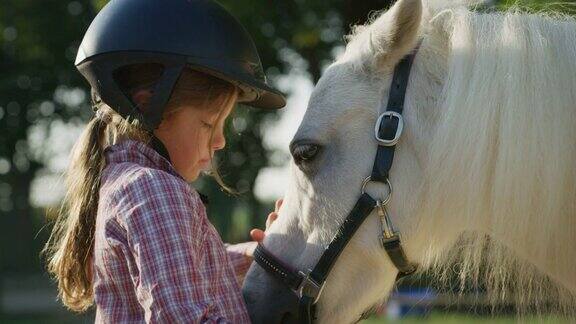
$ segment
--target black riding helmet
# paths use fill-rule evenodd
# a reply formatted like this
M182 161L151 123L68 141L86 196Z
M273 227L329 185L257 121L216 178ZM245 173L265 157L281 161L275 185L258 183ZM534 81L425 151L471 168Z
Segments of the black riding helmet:
M102 101L118 112L121 116L139 119L149 131L157 128L161 121L164 108L183 69L187 67L218 77L235 85L241 90L240 101L257 108L272 109L282 108L286 103L284 94L268 85L257 50L250 36L241 24L220 5L210 0L111 0L97 15L89 27L79 48L75 64ZM123 67L143 63L157 63L164 66L163 73L156 85L148 109L141 114L129 97L124 93L114 78L114 72Z

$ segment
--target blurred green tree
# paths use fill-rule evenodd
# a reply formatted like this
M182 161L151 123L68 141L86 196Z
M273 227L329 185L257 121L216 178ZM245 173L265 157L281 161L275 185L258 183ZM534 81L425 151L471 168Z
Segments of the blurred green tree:
M38 244L33 243L35 232L38 228L33 221L34 212L30 203L30 192L32 181L43 166L45 161L31 150L28 139L31 125L39 125L49 134L51 124L56 118L68 121L81 115L80 111L87 110L84 102L77 106L71 107L62 95L65 91L85 86L79 75L73 68L75 52L84 30L93 15L92 7L88 1L66 1L48 0L40 2L29 0L5 0L0 3L0 111L0 221L2 253L0 266L3 271L24 271L38 265Z
M573 15L576 14L576 1L574 0L555 1L545 0L499 0L495 2L495 7L499 9L506 9L512 7L520 7L525 9L531 12L541 12L550 11L561 12Z

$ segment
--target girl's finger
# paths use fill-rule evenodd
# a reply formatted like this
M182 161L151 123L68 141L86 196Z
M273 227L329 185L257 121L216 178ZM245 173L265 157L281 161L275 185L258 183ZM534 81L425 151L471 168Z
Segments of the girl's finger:
M273 212L269 214L266 221L266 229L268 229L271 224L278 218L278 214L275 212Z
M281 199L278 199L275 204L275 213L276 211L277 213L282 205L283 201L282 197Z
M265 236L264 231L263 231L259 229L254 229L250 231L250 235L253 240L260 243L262 242Z

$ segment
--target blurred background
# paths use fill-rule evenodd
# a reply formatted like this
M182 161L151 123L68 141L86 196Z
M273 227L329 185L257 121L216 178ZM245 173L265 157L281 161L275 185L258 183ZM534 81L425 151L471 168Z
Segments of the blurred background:
M66 169L69 151L91 115L87 84L76 70L73 64L80 41L91 20L107 0L1 0L0 5L0 323L58 323L93 322L93 313L75 316L59 306L54 285L46 274L40 252L51 230L51 221L63 195L62 173ZM242 193L239 197L232 197L222 192L212 180L204 179L194 185L210 198L209 215L226 242L247 241L249 228L261 227L275 200L283 195L288 174L288 144L304 113L309 95L324 69L344 48L343 36L349 32L351 26L364 23L372 12L388 8L393 0L220 0L250 31L258 47L268 78L288 95L288 107L279 113L263 113L249 108L236 110L228 125L228 146L220 155L222 172L225 182ZM486 321L470 314L467 307L446 307L452 302L425 287L425 279L415 283L405 284L404 295L402 289L382 313L395 318L409 312L417 314L403 321L423 321L462 322ZM516 1L494 0L488 7L504 8L515 3L528 6L537 10L547 6L549 1ZM494 318L492 322L510 323L504 304L502 318ZM375 317L368 322L373 323L382 320ZM550 321L555 323L560 320L552 317ZM475 311L479 317L484 313Z

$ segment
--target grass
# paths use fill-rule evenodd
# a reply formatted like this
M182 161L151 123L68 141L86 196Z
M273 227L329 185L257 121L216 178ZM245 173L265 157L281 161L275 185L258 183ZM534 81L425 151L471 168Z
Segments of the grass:
M509 316L501 316L491 317L470 315L466 314L444 313L433 313L429 316L424 318L420 317L408 317L398 320L392 320L388 319L384 316L379 318L374 317L360 322L363 324L381 324L386 323L409 324L415 323L444 324L474 324L478 323L487 324L511 324L515 323L530 324L567 324L571 321L554 316L546 316L542 318L535 317L517 318Z
M420 317L408 317L398 320L391 320L384 317L378 318L374 317L360 322L362 324L420 324L424 323L433 324L492 324L513 324L517 323L528 324L568 324L570 321L553 316L547 316L543 318L531 317L520 319L509 316L498 316L494 317L476 316L472 314L446 313L438 312L424 318ZM5 324L54 324L93 323L93 314L86 316L75 316L71 314L63 314L60 316L49 315L45 316L24 316L0 317L0 323Z
M5 324L75 324L94 323L94 319L93 315L89 316L78 316L71 314L62 314L60 315L49 314L45 315L21 315L17 316L13 315L0 317L0 323Z

